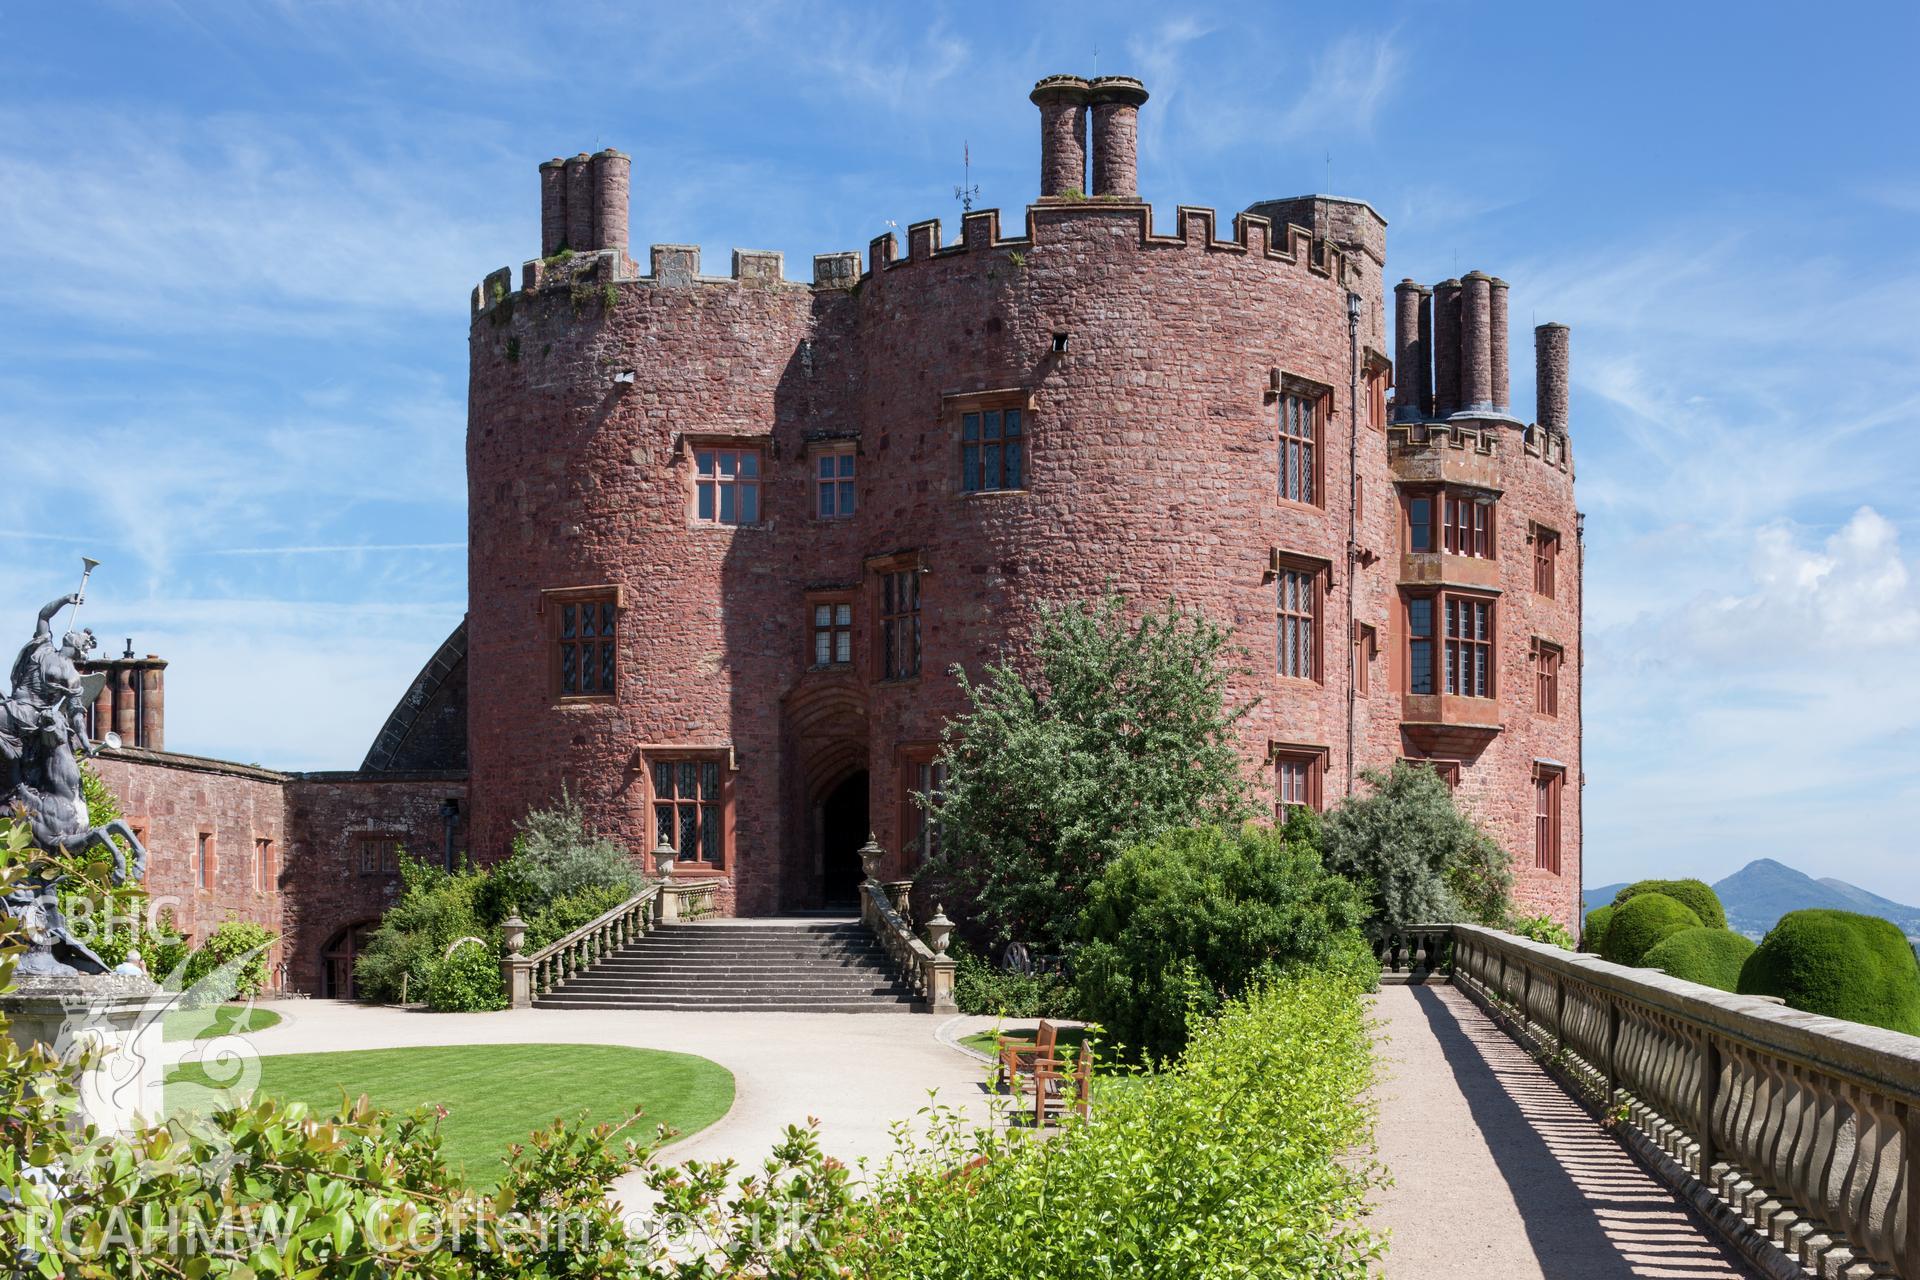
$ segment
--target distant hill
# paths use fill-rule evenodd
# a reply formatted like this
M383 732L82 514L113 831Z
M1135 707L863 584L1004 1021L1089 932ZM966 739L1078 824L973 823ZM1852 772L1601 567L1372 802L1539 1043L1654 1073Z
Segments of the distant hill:
M1764 935L1782 915L1794 910L1810 908L1838 909L1879 916L1894 922L1909 937L1920 936L1920 908L1892 901L1837 878L1815 879L1772 859L1758 859L1713 885L1726 909L1731 928L1756 937ZM1612 902L1624 882L1587 889L1583 896L1583 908L1588 911Z

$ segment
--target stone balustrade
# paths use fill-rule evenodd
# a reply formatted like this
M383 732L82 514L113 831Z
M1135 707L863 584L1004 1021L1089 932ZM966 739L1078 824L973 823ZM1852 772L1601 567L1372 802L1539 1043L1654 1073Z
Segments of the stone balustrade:
M613 952L640 938L652 926L700 917L713 911L719 880L668 880L652 882L631 898L530 955L520 954L526 926L515 916L501 925L507 953L501 965L511 1008L530 1007L535 996L544 994Z
M1920 1135L1920 1038L1794 1010L1760 998L1725 993L1644 969L1628 968L1485 928L1455 925L1405 931L1409 939L1450 938L1452 981L1476 997L1605 1110L1625 1140L1770 1275L1920 1280L1920 1186L1913 1152Z
M862 884L860 897L862 921L870 930L913 995L919 1012L955 1014L954 985L957 962L946 954L952 925L939 910L928 924L929 942L916 935L908 918L911 881L883 883L870 876Z

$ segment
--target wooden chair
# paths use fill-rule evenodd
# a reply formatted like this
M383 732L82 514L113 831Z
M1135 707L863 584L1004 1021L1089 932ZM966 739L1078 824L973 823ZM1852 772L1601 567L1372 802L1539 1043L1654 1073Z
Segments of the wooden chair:
M1057 1057L1036 1060L1034 1074L1034 1127L1046 1127L1071 1107L1083 1118L1089 1116L1093 1057L1092 1047L1083 1043L1078 1050L1077 1061L1070 1078L1066 1073L1064 1061Z
M1032 1043L1001 1038L998 1045L999 1064L995 1083L1000 1092L1024 1094L1030 1087L1036 1061L1055 1058L1058 1030L1053 1022L1041 1020Z

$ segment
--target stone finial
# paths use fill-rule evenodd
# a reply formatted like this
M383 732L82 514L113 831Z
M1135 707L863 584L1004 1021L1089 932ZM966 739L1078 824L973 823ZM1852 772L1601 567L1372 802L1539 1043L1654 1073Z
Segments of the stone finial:
M656 876L664 881L671 876L675 861L675 851L663 833L651 853Z

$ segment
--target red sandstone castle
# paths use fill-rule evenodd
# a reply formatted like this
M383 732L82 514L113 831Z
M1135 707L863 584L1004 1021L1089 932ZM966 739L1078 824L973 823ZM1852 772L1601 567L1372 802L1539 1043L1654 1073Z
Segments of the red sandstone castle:
M1580 888L1580 535L1568 438L1566 328L1536 329L1537 421L1510 412L1507 284L1486 275L1394 287L1394 337L1387 338L1384 221L1364 202L1317 195L1254 203L1223 227L1212 210L1181 207L1163 228L1137 194L1136 121L1148 93L1135 79L1052 76L1033 89L1041 120L1041 193L1015 228L994 211L967 212L955 244L930 220L857 252L816 256L811 284L785 280L780 254L735 250L729 276L704 276L697 247L655 244L645 274L627 252L628 158L614 150L541 164L541 257L489 276L473 296L469 415L470 613L395 711L359 772L279 779L286 962L293 985L338 990L353 938L380 902L339 886L390 882L391 847L467 846L480 861L504 857L515 821L568 788L599 827L644 852L665 841L684 872L725 877L730 909L752 915L850 900L870 830L908 876L935 837L912 795L939 790L934 760L943 723L964 708L949 670L1024 651L1042 605L1116 591L1146 606L1170 598L1232 626L1255 660L1233 697L1259 704L1242 725L1245 765L1270 781L1276 805L1328 805L1396 758L1430 762L1516 859L1518 901L1571 925ZM108 781L158 799L171 758L133 751ZM161 864L195 850L158 841Z

